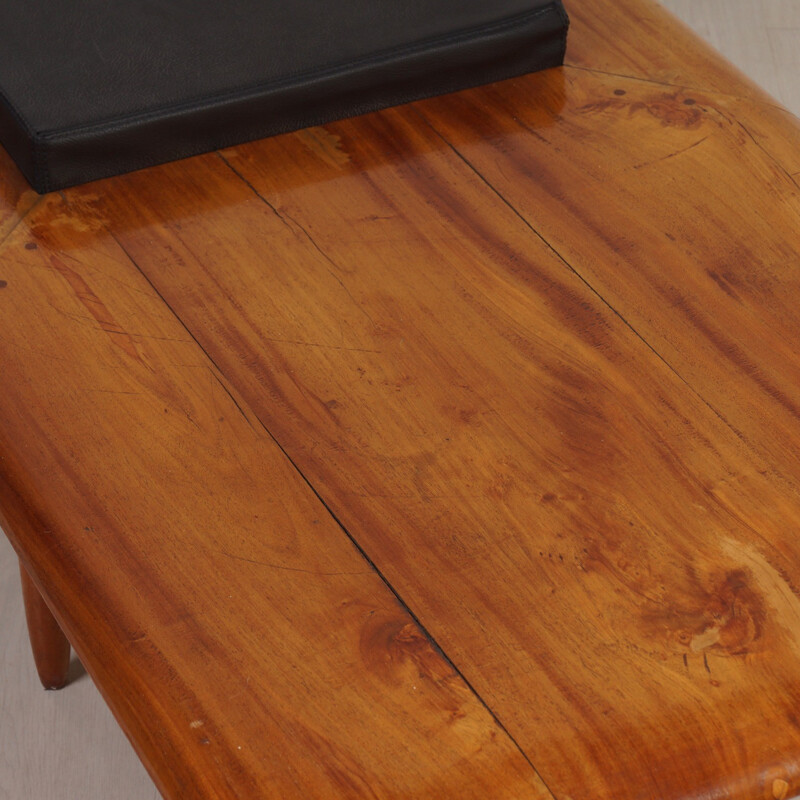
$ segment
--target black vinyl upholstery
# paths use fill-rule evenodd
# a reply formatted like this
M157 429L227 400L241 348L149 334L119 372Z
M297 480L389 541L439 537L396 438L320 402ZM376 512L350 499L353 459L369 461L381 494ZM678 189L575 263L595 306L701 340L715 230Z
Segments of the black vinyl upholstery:
M562 64L568 21L560 0L291 0L43 0L4 0L0 5L0 141L36 190L44 192L267 136Z

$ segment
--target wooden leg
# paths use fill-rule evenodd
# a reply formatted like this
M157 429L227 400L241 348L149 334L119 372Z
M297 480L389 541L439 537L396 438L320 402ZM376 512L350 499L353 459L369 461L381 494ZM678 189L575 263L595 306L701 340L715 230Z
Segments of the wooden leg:
M46 689L59 689L65 686L70 658L70 644L24 567L20 564L23 596L28 629L35 663L41 681Z

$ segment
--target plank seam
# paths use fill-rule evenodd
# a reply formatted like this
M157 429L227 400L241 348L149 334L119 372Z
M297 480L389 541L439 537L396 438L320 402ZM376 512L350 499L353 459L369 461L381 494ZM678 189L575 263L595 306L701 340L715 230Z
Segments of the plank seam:
M345 526L327 502L261 418L245 400L245 406L290 464L371 569L388 589L399 605L408 615L434 649L451 668L530 767L553 800L556 796L522 747L456 664L444 650L420 619L350 531ZM195 335L112 231L107 229L109 234L114 240L128 259L192 339L216 371L215 377L226 391L242 414L246 417L244 409L225 384L228 378ZM259 199L272 209L285 224L290 227L270 204L222 155L218 153L223 162L248 186Z
M414 106L414 111L431 130L512 212L552 253L560 262L584 284L631 332L660 361L728 428L752 451L751 446L740 432L659 352L647 340L611 303L604 298L600 293L532 224L443 134Z

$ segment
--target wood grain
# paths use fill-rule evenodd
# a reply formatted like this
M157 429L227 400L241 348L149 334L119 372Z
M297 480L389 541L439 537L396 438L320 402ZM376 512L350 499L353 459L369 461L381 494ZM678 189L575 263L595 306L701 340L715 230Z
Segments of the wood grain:
M655 89L660 86L665 90L692 91L729 109L737 122L746 122L748 131L793 173L800 171L800 130L796 118L707 44L690 34L686 26L660 8L656 3L637 0L622 0L618 3L596 2L575 4L571 9L572 29L579 34L571 36L566 61L568 68L588 70L601 77L637 78Z
M737 251L763 286L777 252L791 253L795 211L787 177L749 127L748 109L771 109L756 90L740 85L722 61L701 50L692 68L717 94L661 86L663 69L650 81L572 67L233 150L119 181L113 194L86 189L71 195L111 230L391 583L519 742L556 796L605 798L766 797L800 788L798 755L797 544L796 424L791 423L791 284L782 300L739 281L726 293L719 258ZM702 330L674 312L703 307L755 355L723 359ZM571 54L588 62L596 52L588 11L574 19ZM632 4L656 30L672 25L655 6ZM780 139L791 118L775 108L767 136ZM671 49L694 53L694 41L676 29ZM654 47L647 54L655 65L675 56ZM617 301L636 292L638 316ZM606 3L586 4L602 18Z
M1 353L10 391L0 397L0 500L23 556L167 796L289 796L649 798L786 798L800 791L800 605L797 383L797 125L790 116L650 2L593 0L573 10L569 67L113 179L23 208L13 186L1 215L11 232L1 246Z
M253 415L109 234L68 200L52 194L35 208L2 245L1 337L4 390L0 395L1 521L25 563L166 798L488 796L545 798L550 796L525 758L340 528Z

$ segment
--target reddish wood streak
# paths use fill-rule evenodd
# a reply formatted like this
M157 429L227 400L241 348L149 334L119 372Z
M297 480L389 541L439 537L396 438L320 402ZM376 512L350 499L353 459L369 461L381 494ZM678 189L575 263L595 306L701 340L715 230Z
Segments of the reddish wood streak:
M649 0L591 0L575 5L567 67L136 173L34 202L1 153L0 220L3 253L0 420L0 505L16 545L47 592L69 635L166 797L589 798L596 800L787 797L799 791L800 505L800 290L797 189L800 128Z

